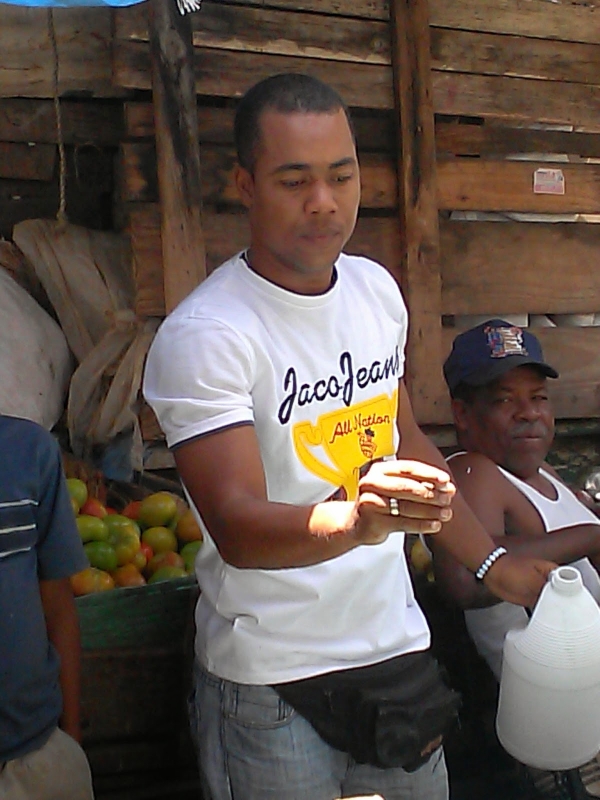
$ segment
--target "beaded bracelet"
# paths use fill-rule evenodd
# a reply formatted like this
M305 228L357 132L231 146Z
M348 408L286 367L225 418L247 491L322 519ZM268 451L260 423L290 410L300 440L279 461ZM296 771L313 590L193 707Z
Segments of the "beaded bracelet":
M505 547L500 546L491 552L485 559L475 573L475 577L477 581L483 581L489 570L498 559L507 554L507 551Z

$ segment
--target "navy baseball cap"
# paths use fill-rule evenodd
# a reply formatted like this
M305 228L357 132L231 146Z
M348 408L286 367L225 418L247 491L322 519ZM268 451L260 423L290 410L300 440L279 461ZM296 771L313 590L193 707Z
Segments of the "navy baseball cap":
M501 319L491 319L460 334L455 338L451 352L443 366L444 377L452 396L459 385L463 383L472 386L483 386L515 367L526 365L536 366L546 377L557 378L559 373L544 361L542 348L537 338L526 330Z

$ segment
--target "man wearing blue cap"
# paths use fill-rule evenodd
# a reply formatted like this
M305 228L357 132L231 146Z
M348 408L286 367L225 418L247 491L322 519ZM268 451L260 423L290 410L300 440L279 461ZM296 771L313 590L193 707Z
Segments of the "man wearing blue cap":
M596 569L600 564L600 520L571 492L545 460L554 436L554 422L546 380L557 378L558 372L545 361L540 343L533 334L501 319L491 319L458 335L444 366L444 374L451 396L459 451L447 458L456 483L472 509L498 545L513 553L548 559L561 564L572 563L581 571L584 582L596 600L600 600L600 580ZM501 671L503 642L506 631L526 624L527 614L522 607L498 600L454 559L436 548L434 563L439 586L464 608L467 627L475 645L498 679Z

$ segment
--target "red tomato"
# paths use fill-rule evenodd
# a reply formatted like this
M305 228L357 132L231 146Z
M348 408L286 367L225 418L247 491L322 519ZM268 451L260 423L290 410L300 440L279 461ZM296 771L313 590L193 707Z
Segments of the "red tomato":
M108 512L103 503L96 498L88 498L84 504L80 507L80 514L88 515L102 518L106 516Z
M131 519L136 520L138 519L141 500L135 501L130 501L121 512L122 515L126 516Z
M146 557L148 563L153 556L154 552L151 546L145 542L141 541L140 550Z

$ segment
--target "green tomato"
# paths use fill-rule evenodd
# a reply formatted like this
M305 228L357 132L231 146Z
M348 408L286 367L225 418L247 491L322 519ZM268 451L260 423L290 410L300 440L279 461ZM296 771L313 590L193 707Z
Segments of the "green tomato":
M149 584L152 584L164 581L185 577L187 577L187 573L185 569L181 567L171 566L160 566L153 574L148 581Z
M190 574L194 572L194 569L196 554L204 542L198 540L196 541L189 542L182 547L180 551L180 554L183 559L186 571Z
M108 541L114 549L117 557L117 561L119 566L132 562L136 554L140 551L141 545L140 539L136 532L125 529L110 532Z
M87 484L79 478L66 478L66 485L70 496L76 504L78 509L81 508L88 498L88 491Z
M111 572L117 568L118 564L117 555L113 546L107 542L103 541L92 541L84 545L84 549L91 566L107 572Z
M101 518L90 515L82 514L76 517L76 524L83 542L100 541L107 541L109 534L109 529Z
M122 532L128 532L135 533L139 538L141 534L139 525L133 520L121 514L107 514L102 520L109 530L109 534L112 536Z

